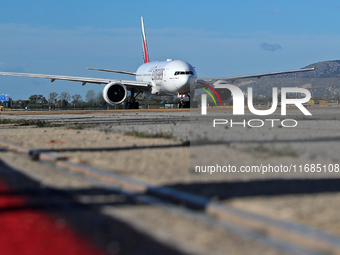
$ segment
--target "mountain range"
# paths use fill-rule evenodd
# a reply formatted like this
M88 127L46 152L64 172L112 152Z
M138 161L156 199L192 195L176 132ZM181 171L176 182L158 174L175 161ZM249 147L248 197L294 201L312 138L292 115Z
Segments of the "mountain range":
M252 87L257 96L262 97L267 96L271 96L272 92L272 87L278 87L279 90L282 87L304 87L311 91L313 97L323 98L325 99L330 98L339 97L340 93L340 60L334 60L330 61L325 61L312 64L303 68L315 68L314 71L300 73L296 73L263 77L260 80L256 79L245 79L234 83L245 91L248 86Z

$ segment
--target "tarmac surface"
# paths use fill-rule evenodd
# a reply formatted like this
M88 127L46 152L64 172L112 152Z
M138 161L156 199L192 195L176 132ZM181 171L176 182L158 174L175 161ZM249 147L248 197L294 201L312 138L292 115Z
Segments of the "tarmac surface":
M269 119L279 119L273 123L266 121L267 117L259 117L246 112L245 116L233 116L231 110L208 109L208 115L202 117L199 111L121 111L41 114L33 112L5 112L0 114L0 120L6 119L13 120L12 124L0 125L0 139L18 144L67 156L74 162L89 165L159 185L198 194L243 209L276 218L307 225L335 235L340 236L340 218L338 214L340 202L340 181L338 172L340 142L339 108L330 109L322 108L309 109L313 116L305 116L297 109L288 110L287 116L281 116L279 112L271 115ZM98 211L132 226L150 237L168 251L192 254L225 254L225 248L231 254L281 254L276 250L210 227L164 210L147 206L128 205L117 207L107 204ZM65 190L90 189L92 185L79 180L63 176L27 160L23 160L10 152L2 151L0 157L15 164L21 173L33 179L44 187ZM236 172L211 173L207 172L196 173L197 166L217 166L235 166ZM266 172L240 172L241 167L253 167L269 166L286 167L292 171ZM121 245L121 241L108 241L107 232L102 239L107 241L97 241L100 247L114 251L125 248ZM281 121L285 119L295 119L299 124L295 127L284 127ZM228 119L228 124L213 126L213 119ZM249 127L248 120L257 119L250 124L254 126L264 121L264 127ZM25 126L21 120L32 121L39 126L31 125ZM230 127L230 121L245 123ZM319 163L322 171L312 171ZM288 126L295 122L285 122ZM13 123L20 120L21 124Z
M75 126L107 132L114 132L123 133L135 131L151 135L168 134L176 141L186 142L190 141L194 144L222 143L237 148L245 148L262 146L270 150L280 150L285 147L292 155L305 158L314 158L338 160L338 153L340 137L339 123L340 119L339 108L320 108L309 109L313 116L305 116L299 109L288 109L287 116L283 116L277 111L269 117L256 116L247 111L244 116L233 116L231 109L213 109L208 112L208 116L201 116L200 111L178 110L161 110L157 111L139 110L96 112L84 113L80 111L75 114L69 113L58 114L58 112L50 112L51 114L44 114L31 112L27 113L23 112L16 113L4 112L1 117L12 120L29 120L45 122L55 125ZM217 124L213 129L213 119L219 119L228 122L227 124ZM282 123L288 126L296 125L296 127L283 127ZM231 121L235 123L233 127L229 126ZM261 125L260 119L263 123L263 127L254 127Z

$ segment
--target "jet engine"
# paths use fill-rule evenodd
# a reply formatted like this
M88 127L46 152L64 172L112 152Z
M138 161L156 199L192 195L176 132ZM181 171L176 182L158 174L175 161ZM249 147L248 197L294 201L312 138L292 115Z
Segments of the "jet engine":
M218 93L220 97L222 102L229 102L227 101L231 100L232 96L231 91L229 89L225 88L216 88L215 89L217 93ZM215 85L221 85L225 84L225 85L229 84L227 82L222 80L219 80L217 81L213 84L214 86L215 87Z
M119 82L111 82L104 87L103 92L103 97L105 101L109 104L114 105L120 104L124 102L127 96L127 90L125 85Z

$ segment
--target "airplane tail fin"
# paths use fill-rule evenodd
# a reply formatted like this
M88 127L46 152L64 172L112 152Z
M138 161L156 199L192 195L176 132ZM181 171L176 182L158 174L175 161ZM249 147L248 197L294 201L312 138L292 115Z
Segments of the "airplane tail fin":
M144 63L148 63L149 61L148 51L147 46L146 37L144 25L144 20L142 16L141 18L142 29L143 51Z

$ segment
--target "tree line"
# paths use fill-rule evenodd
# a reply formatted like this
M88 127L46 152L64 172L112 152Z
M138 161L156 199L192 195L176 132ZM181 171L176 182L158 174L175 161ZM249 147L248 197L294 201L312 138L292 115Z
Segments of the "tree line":
M99 108L107 109L108 105L104 99L101 92L97 93L93 90L89 90L86 95L84 100L80 94L75 94L71 96L68 92L62 92L59 94L55 92L50 92L47 98L40 94L36 94L32 95L26 100L15 100L5 103L0 104L8 108L19 109L35 109L39 110L58 109L72 109L76 108L80 109ZM141 105L150 105L154 104L158 105L170 102L176 102L180 99L176 99L172 96L153 97L148 95L141 95L137 97ZM115 106L109 106L112 108Z
M104 107L108 105L103 98L102 93L96 94L94 90L89 90L86 94L85 101L80 94L75 94L71 96L68 92L62 92L59 94L55 92L51 92L47 98L40 94L36 94L32 95L26 100L15 100L8 102L7 106L11 108L19 108L23 109L32 108L38 108L42 109L49 108L87 108L91 107L93 108Z

